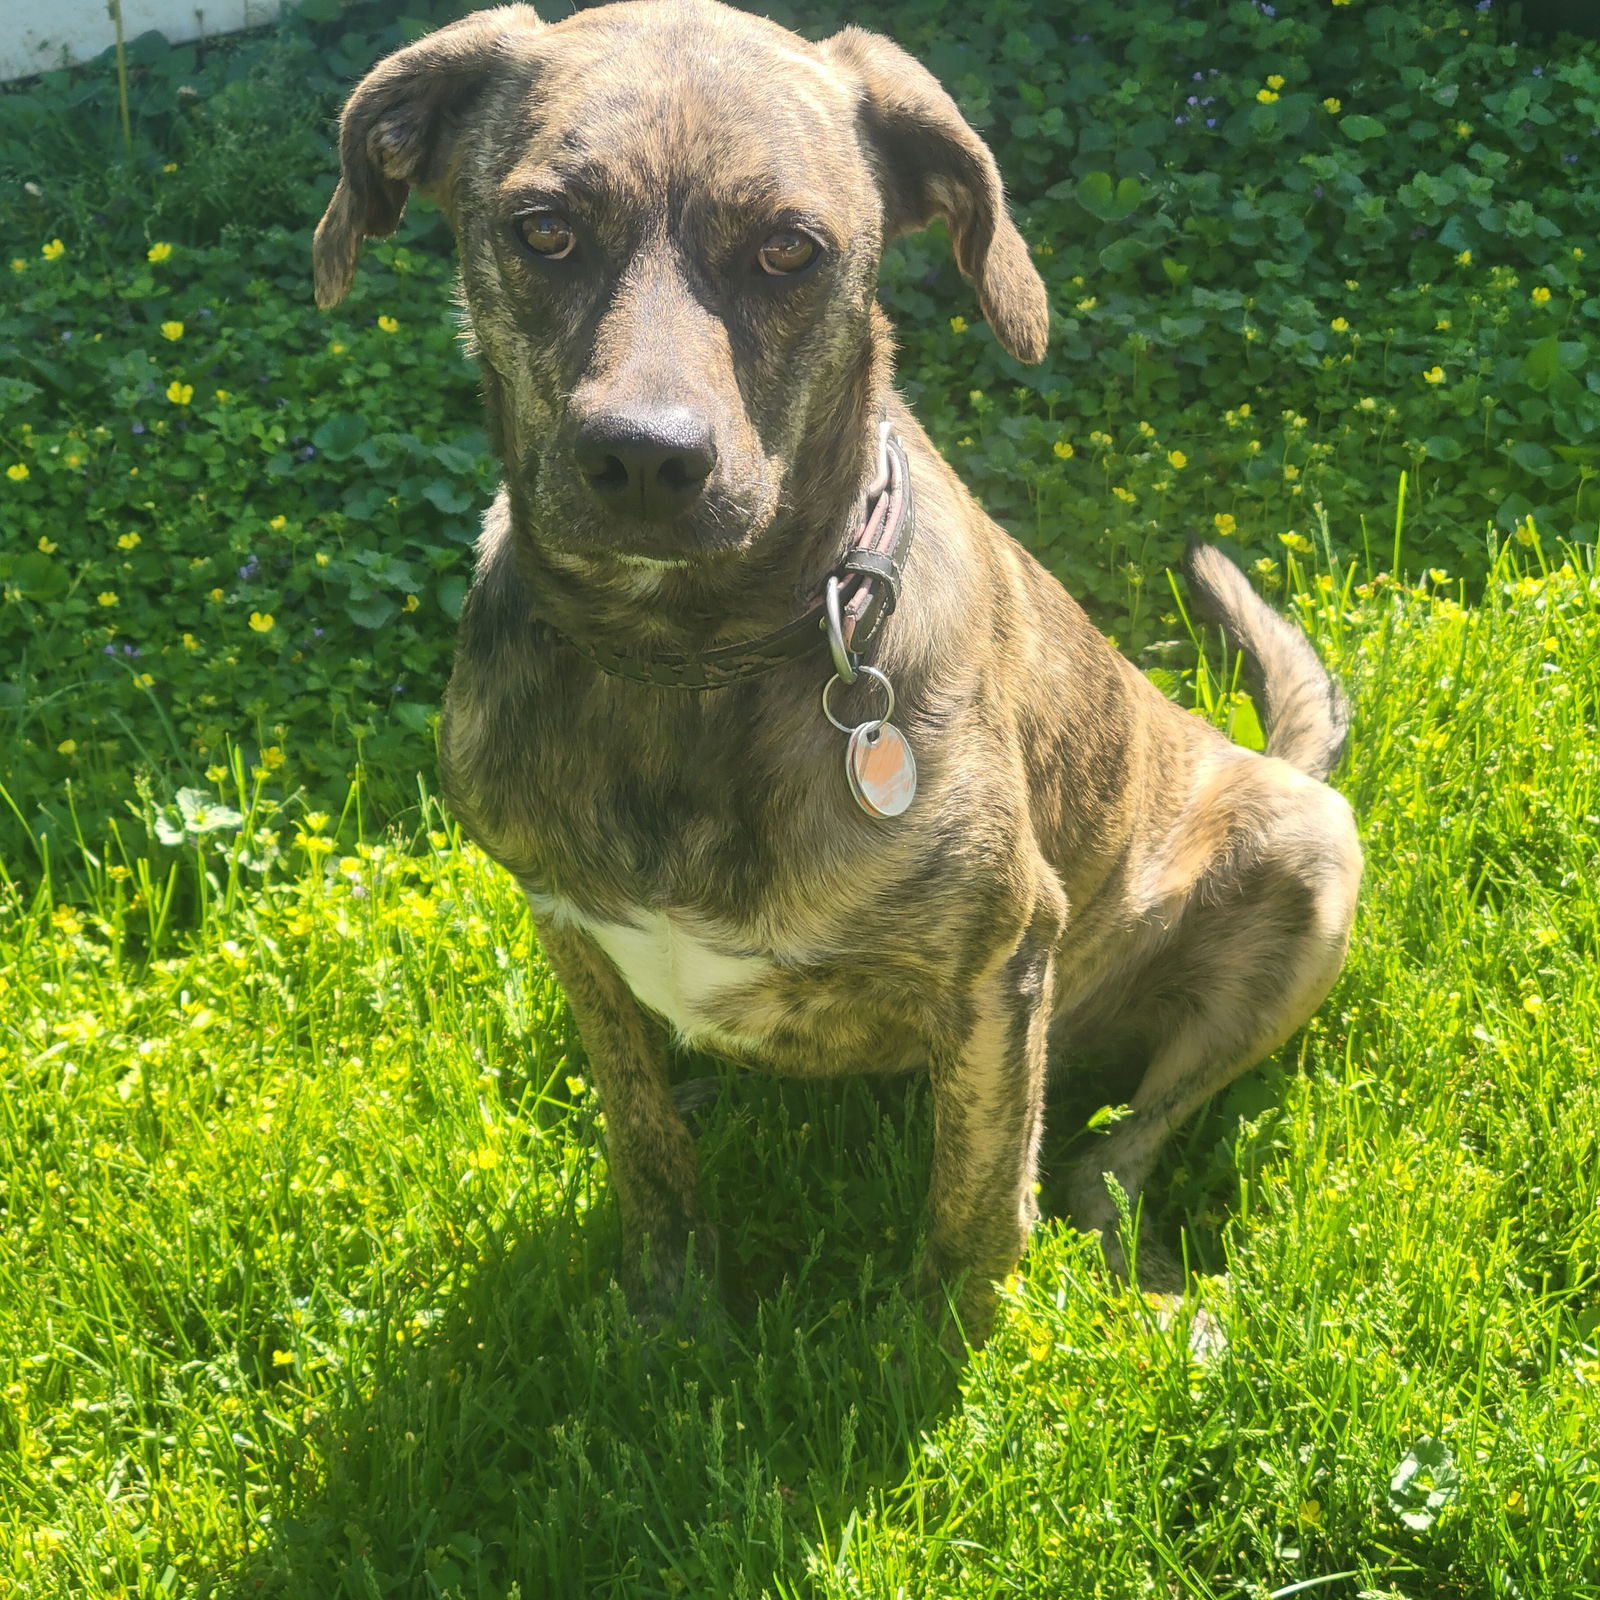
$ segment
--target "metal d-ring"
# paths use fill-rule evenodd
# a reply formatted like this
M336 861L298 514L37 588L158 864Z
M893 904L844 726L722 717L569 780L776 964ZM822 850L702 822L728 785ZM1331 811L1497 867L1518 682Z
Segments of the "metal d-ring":
M860 665L857 674L867 676L882 686L887 698L887 704L882 716L856 725L848 725L840 721L831 711L829 697L834 684L844 680L847 684L852 681L837 675L830 679L822 691L821 702L825 717L836 729L847 734L855 733L858 727L876 728L889 721L893 714L895 706L894 690L887 676L880 670L869 665Z
M829 647L837 677L848 685L853 683L858 675L858 663L845 644L843 636L839 578L830 574L825 585L825 622Z

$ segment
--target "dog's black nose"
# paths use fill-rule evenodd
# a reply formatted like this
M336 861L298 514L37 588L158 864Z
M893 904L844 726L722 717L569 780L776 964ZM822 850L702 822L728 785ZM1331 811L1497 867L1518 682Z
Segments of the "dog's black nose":
M685 510L697 499L716 464L717 456L708 422L701 416L681 406L655 411L613 411L592 416L580 429L574 446L577 465L592 490L609 509L650 521L665 521Z

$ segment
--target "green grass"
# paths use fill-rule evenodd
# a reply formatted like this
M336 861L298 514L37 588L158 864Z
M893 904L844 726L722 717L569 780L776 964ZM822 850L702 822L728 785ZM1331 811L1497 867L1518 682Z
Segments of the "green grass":
M49 863L43 890L0 894L0 1596L769 1596L1550 1597L1600 1596L1600 740L1600 593L1590 553L1558 565L1513 545L1478 607L1462 608L1445 586L1305 580L1299 610L1356 699L1355 746L1341 781L1365 828L1369 880L1347 975L1303 1036L1184 1130L1156 1182L1153 1225L1185 1235L1224 1346L1201 1358L1189 1324L1108 1281L1089 1246L1053 1221L1042 1225L989 1346L955 1370L899 1289L911 1269L929 1154L929 1104L917 1084L784 1084L734 1075L703 1120L702 1165L726 1249L727 1315L646 1337L627 1319L611 1281L618 1233L584 1061L512 885L424 808L414 836L324 845L339 824L265 806L248 773L170 849L121 845ZM1046 1172L1056 1172L1085 1115L1068 1094L1052 1122ZM1208 679L1201 698L1220 716L1230 700Z

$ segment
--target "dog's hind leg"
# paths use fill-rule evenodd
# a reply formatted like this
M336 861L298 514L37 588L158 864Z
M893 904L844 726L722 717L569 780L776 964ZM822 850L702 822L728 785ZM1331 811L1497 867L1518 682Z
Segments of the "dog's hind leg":
M1075 1225L1086 1231L1100 1231L1109 1264L1125 1272L1116 1205L1106 1182L1108 1174L1134 1203L1166 1140L1204 1101L1281 1045L1312 1014L1331 988L1344 960L1361 858L1346 807L1329 809L1346 820L1343 830L1329 832L1316 862L1268 853L1237 881L1201 885L1172 934L1153 955L1136 989L1152 1053L1125 1115L1074 1161L1068 1176L1068 1205ZM1170 1288L1171 1264L1156 1251L1139 1274L1149 1287Z
M924 1269L925 1287L937 1295L958 1285L957 1309L966 1337L976 1345L988 1334L996 1299L994 1284L1016 1269L1037 1213L1035 1183L1042 1114L1055 946L1060 934L1059 888L1053 909L1037 912L1022 938L993 961L966 998L961 1027L932 1048L930 1066L935 1118L935 1145Z

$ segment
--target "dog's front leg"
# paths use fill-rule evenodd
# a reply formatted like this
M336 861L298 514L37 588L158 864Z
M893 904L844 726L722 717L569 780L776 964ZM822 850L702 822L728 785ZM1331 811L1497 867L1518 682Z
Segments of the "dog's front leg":
M604 1114L607 1158L621 1216L623 1236L622 1283L631 1305L644 1318L664 1317L675 1307L683 1289L691 1234L695 1234L700 1264L708 1264L713 1240L700 1218L693 1138L671 1098L663 1030L642 1009L605 953L584 935L569 929L540 927L541 945L566 993L595 1077Z
M1037 1213L1035 1182L1046 1073L1046 1045L1060 916L1040 914L1015 945L1000 953L970 992L960 1028L931 1052L935 1142L924 1275L927 1289L942 1300L946 1287L958 1288L956 1305L966 1337L976 1345L986 1338L995 1310L995 1286L1017 1267Z

